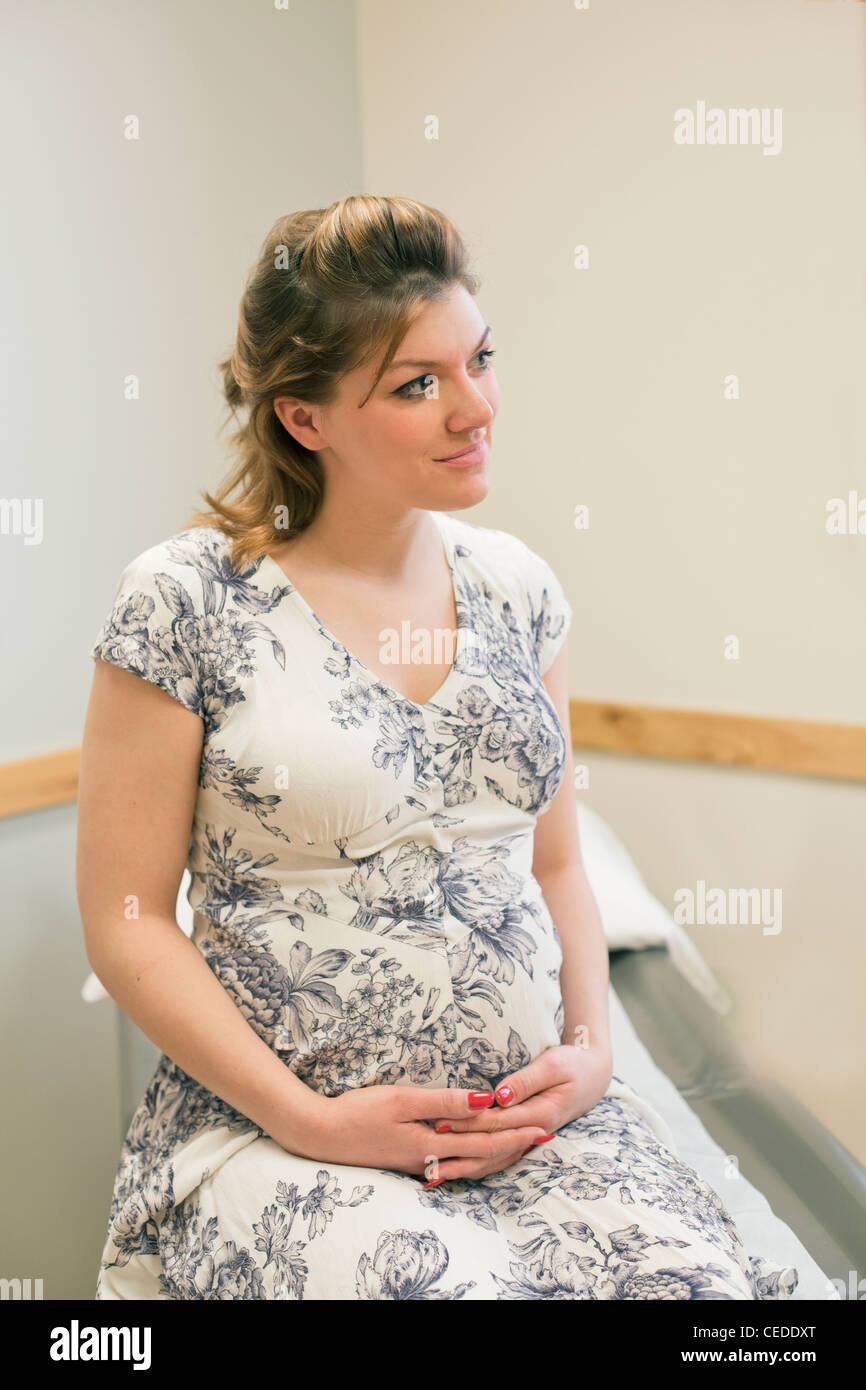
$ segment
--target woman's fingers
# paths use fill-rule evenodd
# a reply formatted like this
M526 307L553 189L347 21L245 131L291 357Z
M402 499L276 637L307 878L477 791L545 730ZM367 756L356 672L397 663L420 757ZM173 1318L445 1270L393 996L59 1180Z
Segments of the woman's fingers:
M534 1126L488 1133L462 1133L458 1135L433 1136L428 1130L427 1139L435 1141L424 1156L424 1171L427 1178L465 1175L449 1165L492 1165L486 1171L495 1171L509 1164L537 1139L542 1138L546 1133L542 1127Z
M423 1187L428 1188L437 1186L444 1181L461 1178L477 1179L493 1173L501 1171L521 1159L533 1144L523 1136L516 1145L507 1152L501 1153L494 1159L481 1162L474 1158L453 1158L429 1164L425 1168Z
M393 1106L401 1118L407 1120L433 1120L440 1117L452 1123L457 1120L463 1120L494 1105L494 1095L492 1090L471 1090L452 1088L428 1088L394 1086Z
M435 1133L452 1133L495 1132L524 1126L539 1125L545 1128L549 1121L549 1108L541 1098L534 1098L505 1108L494 1107L482 1110L474 1115L463 1117L442 1116L436 1119L433 1126Z

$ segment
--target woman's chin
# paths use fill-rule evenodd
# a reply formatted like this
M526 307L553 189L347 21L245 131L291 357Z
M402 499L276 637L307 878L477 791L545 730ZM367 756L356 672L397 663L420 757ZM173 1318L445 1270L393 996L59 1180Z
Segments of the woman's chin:
M490 487L490 472L489 463L486 458L482 463L463 469L442 469L442 476L435 491L444 498L440 509L448 509L449 505L460 506L470 506L486 497ZM447 499L455 499L452 503Z

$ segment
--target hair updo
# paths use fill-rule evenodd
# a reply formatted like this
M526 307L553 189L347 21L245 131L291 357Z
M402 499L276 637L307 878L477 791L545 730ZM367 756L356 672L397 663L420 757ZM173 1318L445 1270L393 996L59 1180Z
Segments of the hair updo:
M359 195L347 197L324 209L296 212L278 219L268 234L241 296L233 352L220 364L225 400L239 426L229 438L237 461L215 494L201 492L211 511L194 513L188 526L214 525L232 538L231 563L240 569L309 525L322 503L325 479L318 455L300 444L284 427L273 408L276 397L291 396L321 406L331 402L344 375L386 351L365 404L423 305L459 283L475 295L481 281L468 271L466 246L450 220L437 210L408 198ZM289 517L289 526L278 525L278 515ZM233 504L226 499L237 490Z

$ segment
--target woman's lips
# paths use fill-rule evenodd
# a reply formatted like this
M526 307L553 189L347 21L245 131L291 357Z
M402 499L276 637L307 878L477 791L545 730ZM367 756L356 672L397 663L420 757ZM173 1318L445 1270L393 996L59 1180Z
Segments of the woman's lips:
M434 461L453 467L468 467L482 462L486 456L487 450L487 439L481 439L456 455L446 458L435 459Z

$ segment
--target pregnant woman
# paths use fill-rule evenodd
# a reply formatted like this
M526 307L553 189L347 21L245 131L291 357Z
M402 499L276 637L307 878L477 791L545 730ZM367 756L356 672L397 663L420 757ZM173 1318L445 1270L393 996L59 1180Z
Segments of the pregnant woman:
M568 722L566 635L572 611L551 568L518 537L459 516L486 497L498 394L491 341L459 234L442 213L406 198L355 197L276 221L242 295L234 350L223 366L226 396L237 421L237 468L186 528L130 560L98 637L80 780L78 891L89 961L113 997L163 1052L122 1145L95 1297L109 1299L783 1299L797 1286L797 1272L747 1252L719 1196L680 1159L662 1117L614 1073L607 1018L608 960L599 914L580 859ZM192 940L177 927L174 907L184 867L191 872Z

